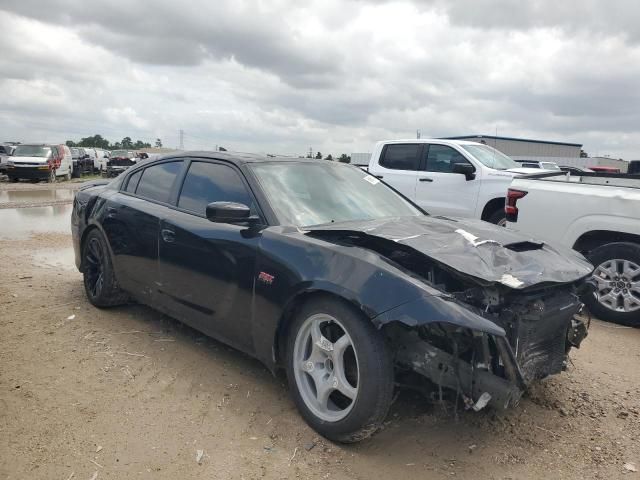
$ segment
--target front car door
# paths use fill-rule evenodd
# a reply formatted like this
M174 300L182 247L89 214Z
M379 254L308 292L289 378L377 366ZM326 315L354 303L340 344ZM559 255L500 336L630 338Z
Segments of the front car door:
M468 180L463 174L453 173L453 165L457 163L472 164L462 153L448 145L436 144L426 144L422 154L421 170L418 175L416 186L416 203L426 210L429 214L465 217L474 217L479 192L480 182L479 178ZM480 173L476 168L476 174Z
M206 204L217 201L227 201L241 203L256 209L254 198L241 172L229 163L194 159L189 163L175 206L161 222L159 242L159 294L161 301L168 313L204 332L248 352L254 351L250 336L251 329L252 301L259 236L252 233L246 226L211 222L206 217Z

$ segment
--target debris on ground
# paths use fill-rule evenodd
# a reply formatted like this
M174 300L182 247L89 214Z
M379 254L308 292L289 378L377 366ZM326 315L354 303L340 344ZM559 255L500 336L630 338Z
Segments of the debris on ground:
M633 463L625 463L623 468L627 471L632 472L637 472L637 468L635 464Z
M196 460L198 464L201 464L204 456L204 450L198 449L196 452Z
M305 450L308 451L312 450L316 445L317 443L314 441L313 441L306 443L304 446Z

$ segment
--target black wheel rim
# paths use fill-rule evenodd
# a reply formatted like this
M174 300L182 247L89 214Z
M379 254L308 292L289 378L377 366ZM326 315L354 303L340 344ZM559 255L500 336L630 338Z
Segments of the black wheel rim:
M87 244L85 254L85 280L88 292L92 298L98 297L102 292L104 281L104 253L101 244L97 238L91 238Z

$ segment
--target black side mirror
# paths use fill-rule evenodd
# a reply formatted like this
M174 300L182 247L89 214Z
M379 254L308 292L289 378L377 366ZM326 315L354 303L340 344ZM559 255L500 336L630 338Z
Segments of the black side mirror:
M206 216L208 220L216 223L245 224L254 225L260 222L259 217L255 216L251 216L250 208L244 204L232 202L212 202L207 205L206 210Z
M466 163L454 163L452 171L454 173L461 174L465 175L467 181L475 179L475 168L473 165Z

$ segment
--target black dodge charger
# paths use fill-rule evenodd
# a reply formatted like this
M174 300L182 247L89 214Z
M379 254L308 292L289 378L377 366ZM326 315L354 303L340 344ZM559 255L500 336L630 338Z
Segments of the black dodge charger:
M572 250L555 247L481 221L431 216L380 180L353 166L326 161L262 157L236 154L191 152L136 164L111 182L84 186L76 195L71 221L77 266L84 275L85 292L93 306L106 307L138 300L263 361L273 371L284 367L295 403L306 421L322 435L341 442L359 441L373 433L386 416L395 386L410 379L456 394L468 409L513 407L531 382L563 370L570 347L578 347L588 330L582 319L580 295L589 294L588 278L593 267Z

